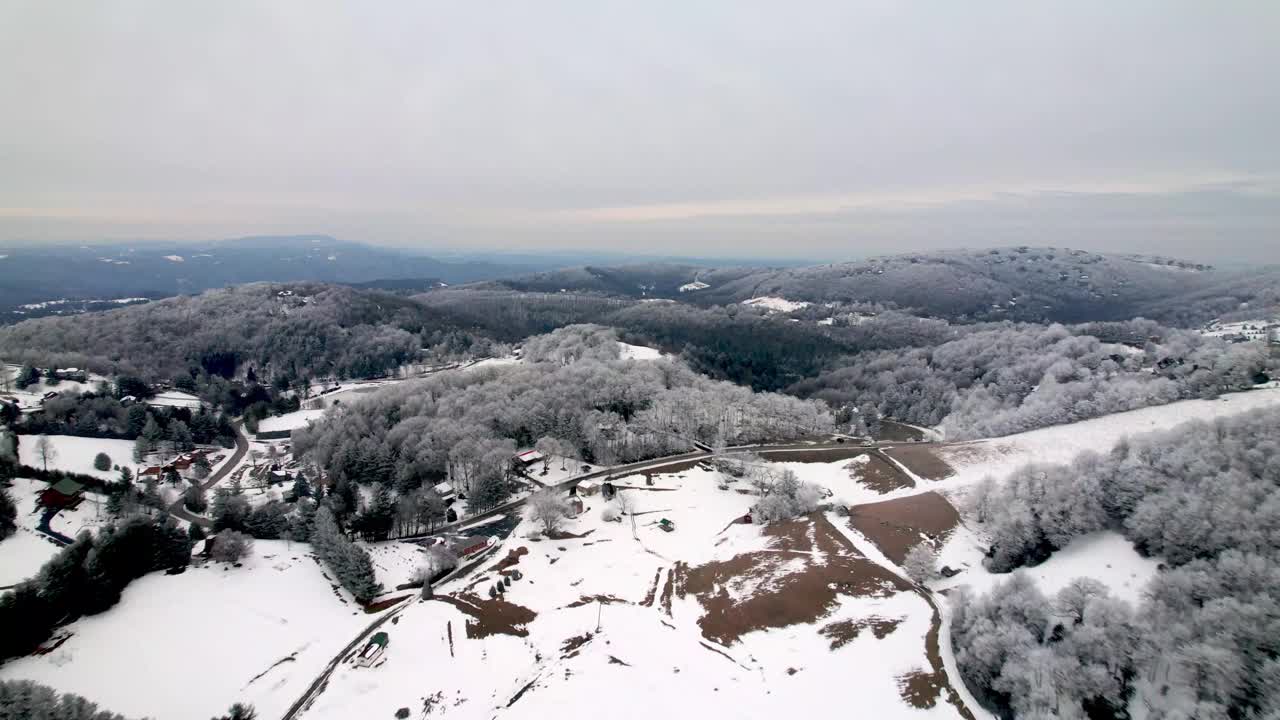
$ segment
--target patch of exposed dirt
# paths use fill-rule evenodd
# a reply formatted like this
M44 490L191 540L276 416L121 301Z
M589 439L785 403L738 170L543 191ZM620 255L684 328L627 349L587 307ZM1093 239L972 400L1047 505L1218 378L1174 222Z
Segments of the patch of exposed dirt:
M883 452L904 465L914 474L927 480L935 481L942 480L955 474L955 470L938 456L930 446L915 446L908 445L886 448Z
M527 546L521 546L510 551L506 557L491 568L490 571L499 573L518 564L521 557L529 553Z
M647 607L652 607L656 598L659 583L661 579L662 571L662 567L655 571L655 576L644 598L639 605Z
M566 639L562 644L561 650L563 659L571 658L577 656L581 647L585 645L593 639L594 634L589 632Z
M610 655L608 657L608 662L611 664L615 664L630 667L630 664L614 656Z
M374 602L364 606L364 612L367 614L375 614L395 606L407 598L412 597L412 595L403 595Z
M907 442L924 440L924 432L914 427L894 420L884 419L881 422L881 428L876 437L877 440L888 442Z
M845 469L849 470L850 477L863 486L882 494L906 488L913 488L915 485L912 479L875 452L867 453L867 459L863 461L846 465Z
M484 599L466 593L456 596L438 596L433 599L451 604L469 616L466 626L466 636L470 639L478 639L497 634L503 634L521 637L529 635L526 626L537 617L537 613L530 609L501 599Z
M841 596L881 597L910 589L910 585L895 575L863 557L819 512L792 520L766 525L763 534L771 539L770 550L745 553L730 559L692 568L678 562L670 575L681 598L692 593L706 611L699 621L704 637L729 646L749 631L811 623L829 612ZM754 583L752 590L735 598L728 592L728 587L742 587L746 583Z
M774 462L823 463L828 463L851 459L865 453L867 449L854 446L848 447L820 448L797 450L769 451L762 451L758 454L763 459Z
M606 604L625 603L626 601L611 595L594 595L590 596L583 596L564 607L566 608L574 608L596 603Z
M672 603L674 591L674 579L676 575L681 569L686 567L683 563L677 562L670 572L667 573L666 580L661 592L660 599L660 603L663 611L669 618L672 614Z
M940 680L936 673L921 671L912 671L896 678L900 694L903 700L914 707L921 709L928 709L934 707L946 681L945 676Z
M959 523L959 515L953 506L941 495L933 491L886 501L853 506L850 510L849 524L868 538L894 563L901 564L910 548L922 541L922 536L939 542L945 539Z
M587 537L596 531L593 529L584 533L578 534L567 532L568 531L554 530L544 535L549 539L560 541L571 539L581 539Z
M819 630L820 634L831 639L831 649L835 650L855 640L863 630L870 629L876 639L882 639L892 633L901 623L902 619L890 619L875 617L868 617L841 621L830 623Z

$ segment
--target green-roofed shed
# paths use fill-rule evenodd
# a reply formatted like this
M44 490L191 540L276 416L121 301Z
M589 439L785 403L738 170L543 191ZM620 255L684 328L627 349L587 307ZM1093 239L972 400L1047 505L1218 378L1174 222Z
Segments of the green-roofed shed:
M74 507L81 502L85 486L69 478L65 478L52 485L40 495L40 504L46 507L62 509Z

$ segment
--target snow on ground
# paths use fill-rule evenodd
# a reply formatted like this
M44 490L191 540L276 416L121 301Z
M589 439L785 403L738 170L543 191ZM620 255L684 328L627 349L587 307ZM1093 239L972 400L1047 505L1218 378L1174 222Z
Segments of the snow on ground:
M417 545L395 541L373 543L358 542L370 555L377 579L382 584L384 594L394 592L397 586L410 583L416 570L423 565L424 549Z
M1087 577L1100 581L1110 589L1112 596L1125 600L1136 606L1146 585L1156 574L1160 559L1141 556L1129 541L1116 531L1102 531L1079 537L1038 566L1018 569L1014 573L992 574L982 566L983 547L975 536L966 529L961 528L954 533L940 553L939 564L963 570L956 577L931 583L936 590L968 585L977 594L987 593L994 585L1008 580L1015 573L1025 574L1034 580L1045 595L1052 596L1076 578Z
M619 342L620 353L622 359L641 360L655 360L660 359L663 355L658 349L637 345Z
M339 598L304 544L259 540L240 569L213 563L173 576L155 572L133 582L124 592L119 604L104 614L80 619L66 628L74 635L51 654L15 659L0 667L0 678L33 680L82 695L127 716L203 720L220 713L235 701L253 703L262 718L278 718L335 655L373 618Z
M930 489L962 488L990 475L998 479L1005 477L1019 466L1032 462L1053 463L1068 463L1079 453L1090 450L1105 453L1126 437L1156 431L1167 430L1190 420L1208 420L1280 404L1280 389L1258 389L1225 395L1216 400L1188 400L1116 414L1070 424L1050 427L1000 438L937 448L938 455L956 469L956 474L942 482L930 483Z
M134 442L125 440L90 438L62 435L47 435L57 455L48 462L49 469L81 473L109 480L119 479L119 470L109 469L105 471L97 470L93 464L96 453L105 452L110 458L112 465L133 465L132 459ZM37 450L38 435L21 435L19 445L20 462L35 468L42 468L43 464Z
M855 697L870 717L956 716L955 708L943 701L928 711L913 708L901 698L898 677L926 666L925 641L933 613L922 597L909 591L861 597L845 596L817 621L747 632L727 646L706 638L699 623L705 612L697 596L663 590L679 567L731 561L746 553L778 558L765 577L746 575L729 577L724 591L740 599L787 579L788 569L804 560L822 565L833 560L822 552L775 550L759 525L729 524L748 510L755 497L738 491L741 481L720 491L720 473L697 468L655 476L651 487L640 474L615 481L636 512L619 523L604 522L599 515L606 502L598 495L585 497L586 511L564 525L564 539L544 539L527 520L475 572L436 589L437 600L413 603L382 628L390 637L384 664L372 669L341 663L304 717L310 720L391 716L404 707L415 717L441 713L451 718L589 718L604 712L622 718L722 716L770 718L829 707L836 687L840 697ZM475 632L476 602L516 613L515 634ZM817 628L883 619L893 626L883 638L866 628L837 649ZM523 577L510 585L504 604L487 600L497 575L492 566L511 555ZM656 524L661 517L673 521L676 531L665 533Z
M197 410L201 408L201 402L199 398L195 396L185 392L174 390L169 390L157 394L153 397L146 400L146 404L153 406L159 406L182 407Z
M44 380L31 385L24 389L16 389L16 377L22 366L10 364L0 365L0 372L6 373L9 379L10 390L0 391L0 396L9 397L17 401L20 407L26 409L38 408L41 404L42 397L46 392L69 393L83 393L93 391L99 383L110 381L106 377L94 374L89 374L86 382L82 383L77 381L63 380L52 386L46 384Z
M538 484L545 486L554 485L581 474L598 471L602 467L571 458L562 459L558 456L552 456L547 466L547 473L542 475L542 462L535 463L527 469L529 479ZM589 468L584 471L583 466Z
M1270 338L1280 324L1280 319L1256 319L1230 323L1220 323L1215 321L1204 328L1200 333L1205 336L1224 338L1244 338L1251 341L1265 341ZM1275 336L1280 337L1280 333Z
M46 483L26 478L15 478L6 490L16 506L16 533L8 538L0 541L0 587L10 586L34 575L41 566L56 554L59 546L35 530L41 515L37 507L37 501L41 492L48 487Z
M26 527L19 527L14 534L0 542L0 588L11 586L36 575L42 565L57 553L59 546L48 538Z
M106 501L104 496L87 492L82 497L82 501L76 508L60 510L51 521L51 527L54 531L73 538L83 530L95 531L112 520L106 509Z
M709 284L694 280L696 281L681 285L678 289L681 293L697 291L711 287Z
M324 409L309 409L296 411L282 415L265 418L260 421L258 427L258 433L292 430L305 427L311 422L320 418L325 413Z
M742 302L742 304L766 309L771 311L780 312L792 312L809 306L811 303L803 301L794 301L779 297L769 296L764 296L750 299Z
M520 364L523 362L521 358L513 355L497 358L486 358L476 362L463 368L463 370L470 370L495 367L501 367Z

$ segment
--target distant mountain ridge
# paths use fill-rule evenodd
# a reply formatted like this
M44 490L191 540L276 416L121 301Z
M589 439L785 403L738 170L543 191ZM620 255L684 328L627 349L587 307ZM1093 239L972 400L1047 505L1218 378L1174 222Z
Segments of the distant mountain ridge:
M703 305L739 303L752 298L773 296L814 303L874 303L958 321L1000 320L1076 322L1125 319L1137 316L1178 318L1181 322L1200 322L1255 300L1268 304L1280 302L1274 295L1280 287L1280 267L1244 272L1223 272L1206 265L1159 257L1102 254L1063 248L1021 246L978 250L954 250L884 256L857 261L795 268L714 268L669 264L649 264L609 267L587 266L542 272L511 279L479 283L475 287L550 292L595 292L634 298L669 298ZM1199 301L1194 310L1187 310L1182 297Z
M0 321L12 321L49 314L75 312L80 302L42 308L23 308L19 306L58 300L106 300L128 297L163 297L258 281L313 281L339 283L389 282L410 279L428 283L461 283L521 274L546 268L535 265L500 264L470 260L449 262L404 250L381 248L319 235L311 236L261 236L201 243L154 242L35 246L0 248Z

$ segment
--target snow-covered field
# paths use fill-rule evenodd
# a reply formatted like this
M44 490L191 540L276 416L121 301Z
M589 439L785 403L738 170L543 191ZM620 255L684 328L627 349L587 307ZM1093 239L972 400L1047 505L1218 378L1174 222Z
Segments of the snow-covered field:
M1000 438L940 448L938 454L958 471L955 475L940 483L932 483L933 489L958 489L973 483L988 475L1000 479L1018 467L1031 462L1066 463L1085 450L1106 453L1123 438L1149 432L1167 430L1190 420L1208 420L1280 404L1280 389L1267 388L1225 395L1216 400L1188 400L1111 415L1066 425L1055 426Z
M172 390L159 393L145 401L148 405L155 406L184 407L189 409L198 410L201 406L201 402L199 398L186 392Z
M729 524L749 508L755 497L719 487L720 474L699 468L657 476L651 488L637 475L619 481L637 513L620 523L602 521L600 496L586 497L587 510L563 529L576 536L553 540L535 537L535 528L526 520L477 572L436 589L455 598L413 603L382 629L391 636L384 664L370 669L343 662L304 717L317 719L392 716L403 706L415 717L488 718L588 718L602 714L625 718L725 716L762 718L831 707L835 687L873 718L916 717L924 713L903 700L899 679L928 668L925 649L933 615L925 600L913 592L838 593L817 619L791 623L750 602L789 602L786 588L801 575L844 562L866 562L852 546L830 546L814 537L819 523L840 523L834 516L799 522L795 540L812 550L789 550L757 525ZM706 634L707 598L685 589L701 567L742 564L742 573L725 577L724 596L770 621L723 644ZM507 566L524 574L506 592L506 603L488 600L488 590L498 576L492 567L510 556ZM941 699L928 714L957 716L956 708ZM799 587L791 599L803 605L815 600ZM676 531L667 534L656 526L660 517L673 521Z
M258 427L258 433L292 430L304 427L311 422L320 418L324 413L325 409L304 409L282 415L265 418L260 421Z
M0 588L11 586L35 575L43 564L55 555L59 547L49 539L27 527L19 526L14 535L0 541Z
M937 590L965 585L978 594L987 593L993 585L1006 581L1016 573L1024 574L1033 579L1045 595L1052 596L1075 578L1088 577L1100 581L1109 588L1112 596L1125 600L1136 606L1146 585L1156 574L1160 560L1141 556L1126 538L1114 531L1097 532L1076 539L1038 566L1020 569L1008 574L992 574L981 565L983 554L979 540L965 529L955 532L940 553L939 564L964 570L955 577L930 584Z
M743 301L742 304L762 308L776 312L792 312L809 306L811 303L804 301L794 301L779 297L767 296L763 297L758 297Z
M49 470L60 470L85 474L109 480L119 479L119 471L109 469L105 471L97 470L93 464L96 453L103 452L109 455L112 465L133 466L133 441L124 440L89 438L61 435L48 435L56 456L49 459L48 466ZM20 462L38 469L44 466L37 450L38 436L21 435L19 445Z
M42 380L23 389L17 389L15 382L18 373L21 369L19 365L6 364L0 366L0 372L6 373L8 377L10 390L0 392L0 395L10 397L17 401L20 407L25 409L36 408L40 406L43 395L48 392L69 393L82 393L92 391L99 383L109 381L106 377L94 374L90 374L84 383L68 380L61 381L55 385L49 386Z
M309 553L309 546L278 541L256 541L254 554L238 569L221 564L193 567L176 576L153 573L131 583L117 606L103 614L80 619L66 628L74 635L51 654L13 660L0 667L0 678L31 679L88 697L126 716L203 720L222 712L234 701L254 703L261 718L278 718L320 672L324 665L373 618L337 596Z
M646 346L634 345L619 341L620 355L622 359L641 360L656 360L661 358L662 354L658 349L652 348Z
M7 490L17 509L16 521L17 529L15 534L0 541L0 587L10 586L34 575L59 549L57 545L35 530L41 515L36 505L39 494L48 486L44 483L25 478L15 478Z

